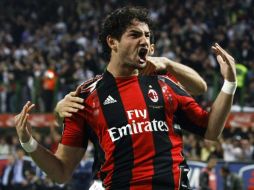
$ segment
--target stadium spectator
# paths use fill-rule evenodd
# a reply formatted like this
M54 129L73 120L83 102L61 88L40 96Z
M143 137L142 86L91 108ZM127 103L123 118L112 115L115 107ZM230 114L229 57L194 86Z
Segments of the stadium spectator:
M1 178L0 182L1 180L1 189L4 190L12 190L13 188L13 183L12 179L13 181L14 170L15 156L11 154L9 154L7 159L7 163L4 168L2 172Z
M94 161L92 157L91 153L87 152L89 153L86 153L78 165L75 171L74 172L70 183L71 183L72 190L73 189L77 189L88 190L92 183L92 177L93 179L92 173L93 175L92 169L93 163Z
M49 113L53 111L54 95L56 89L57 83L57 77L53 67L55 66L52 66L52 68L47 69L44 74L42 82L42 94L43 102L45 106L45 112Z
M5 137L0 137L0 155L7 155L11 153L11 148L9 144L7 142Z
M99 24L98 22L107 14L111 12L113 8L129 4L136 4L139 2L131 1L124 2L120 1L108 1L104 2L96 1L89 3L72 2L70 3L53 1L45 4L43 1L29 2L20 2L16 4L11 1L1 0L0 59L0 65L3 65L6 72L7 85L2 95L6 94L7 99L3 106L2 112L6 111L12 113L16 112L22 104L19 100L26 101L28 97L19 97L26 96L25 90L40 102L37 104L36 111L44 111L42 107L40 91L41 84L38 84L38 79L42 80L42 75L38 76L33 73L33 69L39 65L41 74L47 69L52 60L56 62L57 74L59 76L61 69L69 65L75 65L75 58L78 53L82 57L91 57L93 64L84 61L84 67L89 69L95 74L101 73L106 64L101 58L102 50L97 41ZM250 70L253 64L253 60L254 42L252 34L254 30L253 23L248 20L253 17L253 12L252 8L254 4L251 0L239 2L235 0L228 2L224 0L220 3L227 4L223 6L217 2L211 3L207 0L197 3L193 1L174 1L165 4L164 0L160 0L155 2L143 1L142 5L148 8L157 25L162 27L160 31L155 31L155 37L158 49L157 56L166 55L173 59L198 69L207 82L209 94L198 99L199 101L210 102L215 98L221 82L218 78L217 73L218 67L214 58L208 48L214 40L219 42L234 55L236 55L237 62L243 64ZM59 100L62 98L77 85L78 80L70 80L73 74L75 75L77 69L73 69L74 71L66 75L68 80L61 78L56 99ZM14 77L14 64L17 60L26 66L29 76L26 81L28 88L22 89L23 93L20 92L19 85L19 78ZM250 97L245 100L244 105L252 103L253 98ZM199 51L201 56L196 56ZM248 85L246 92L250 90ZM69 87L66 92L65 86ZM45 6L45 10L40 8Z
M254 148L253 144L251 144L250 140L246 138L245 138L241 140L241 145L243 156L242 154L243 159L241 160L246 161L252 161L252 156L254 152Z
M243 183L241 178L235 174L231 172L227 164L226 164L221 167L220 172L222 176L223 180L223 190L243 190Z
M151 124L145 127L152 128L156 127L155 121L162 122L159 126L160 132L156 129L152 130L146 134L139 128L141 138L137 139L133 137L133 144L130 134L119 133L120 136L115 136L118 131L114 132L115 126L125 125L129 127L127 115L130 121L135 113L129 112L125 113L122 107L118 107L121 102L121 94L117 95L113 92L117 91L113 84L119 83L119 89L126 81L123 80L137 79L138 70L145 69L144 73L154 72L154 69L170 71L170 60L164 58L152 57L148 56L150 45L150 22L147 17L148 13L145 10L125 7L112 12L105 20L100 38L106 58L109 62L107 69L103 76L82 85L80 94L97 92L98 97L97 106L94 100L90 106L87 99L85 99L87 106L93 108L95 112L86 112L86 108L77 114L70 118L65 118L65 129L63 133L63 137L55 156L48 152L34 140L29 132L27 123L28 113L35 106L29 102L24 106L22 112L16 116L15 122L17 131L23 146L30 154L37 164L45 170L48 175L59 182L67 180L72 172L75 166L80 160L85 151L87 140L84 148L84 139L89 133L78 129L84 129L84 118L78 114L84 111L88 126L96 127L100 126L95 134L90 134L90 138L95 142L99 137L101 149L106 155L105 161L100 169L100 173L106 188L113 189L118 189L129 186L138 187L170 188L171 187L189 189L186 166L183 162L181 146L182 141L177 134L181 133L180 129L177 125L173 128L173 113L168 113L172 118L168 120L164 114L167 111L166 106L178 107L181 113L175 122L180 124L184 129L189 130L211 140L216 140L222 131L226 118L230 110L236 85L235 63L233 58L228 54L217 43L212 48L216 55L221 68L221 73L225 81L222 90L217 97L213 106L209 114L200 108L194 100L184 91L165 77L161 76L147 76L139 77L140 85L137 80L133 81L134 86L130 83L128 88L124 88L126 93L140 90L140 95L131 100L138 104L140 111L136 115L137 122L147 122ZM158 170L155 164L153 169L149 169L152 173L143 172L142 180L131 171L139 170L144 171L145 166L141 159L147 156L146 161L153 164L157 160L158 167L162 167L166 171ZM152 101L155 105L148 104L149 120L146 116L146 109L143 109L140 103L141 99L148 102ZM155 144L160 143L158 147L165 147L165 150L157 149L153 144L147 143L147 139L151 133L154 138ZM107 104L112 104L117 107L118 113L118 117L111 117L110 111L114 110L113 107L109 110ZM176 131L169 138L162 128L163 122L167 132L169 127ZM139 150L139 146L150 151L152 155L142 152L133 150L132 145ZM94 135L98 135L103 133L108 130L108 140ZM163 100L164 94L168 99L166 105L161 107L159 103ZM194 128L187 127L183 124L184 119L188 119L188 125L193 122ZM112 144L113 150L115 147L115 154L107 148L106 142ZM103 117L108 124L99 123L98 117ZM188 117L182 118L185 114L195 114ZM175 139L174 144L168 144L171 139ZM134 104L126 100L126 106ZM177 178L171 178L170 170ZM112 32L120 28L119 34ZM140 156L134 158L133 151ZM120 16L124 22L117 22ZM97 109L101 104L102 113ZM174 152L173 158L167 153ZM107 168L113 164L115 169ZM92 83L97 84L101 85L92 87ZM175 170L171 171L174 164L176 164ZM135 120L133 120L132 124L135 129ZM151 181L150 179L158 175L158 177ZM75 128L76 133L72 131L71 127ZM119 116L123 118L123 121L119 121ZM120 139L120 143L113 143ZM134 167L132 161L137 162ZM144 98L141 90L144 90ZM70 159L69 154L74 155ZM168 96L169 90L172 95ZM86 98L91 97L89 93ZM116 82L114 77L118 77ZM126 97L122 93L122 98ZM154 112L154 108L159 109ZM151 148L156 150L151 152ZM178 183L181 178L181 184ZM122 28L117 25L121 24ZM123 145L127 142L127 146ZM169 160L173 159L173 163ZM179 166L182 171L180 173ZM111 25L112 22L116 24ZM119 145L123 146L118 148Z
M6 70L6 66L2 63L0 63L0 113L2 112L6 112L6 97L7 99L6 94L6 74L7 76Z
M216 183L217 178L216 180L215 170L214 170L217 163L217 159L216 156L211 154L207 161L207 166L204 168L202 170L199 177L199 190L217 190Z
M224 160L223 159L223 154L224 154L222 146L220 142L219 141L215 143L215 148L213 152L212 151L211 155L214 155L216 158Z
M208 141L209 140L204 140L202 145L201 146L201 152L200 157L202 161L207 161L211 154L211 153L215 151L215 149L214 142Z
M198 137L192 134L188 134L190 135L184 135L183 138L184 155L190 159L193 160L200 160L201 144L200 142L201 140L197 138Z
M224 139L226 140L222 142L222 146L224 154L224 157L225 161L239 161L243 159L243 154L241 146L241 136L238 135L232 138Z
M16 157L17 157L14 164L13 168L13 172L12 185L13 190L18 190L22 189L27 190L29 189L29 185L27 175L28 173L32 172L33 168L32 167L31 162L25 160L24 157L25 153L23 149L21 147L16 150Z
M247 68L244 64L237 63L236 65L237 77L237 83L238 87L237 85L236 95L234 101L238 104L242 106L243 106L244 101L243 97L244 98L246 82L248 69Z
M247 100L246 105L247 106L254 107L254 98L253 100L254 94L254 78L250 80L248 84L248 89L246 95L245 95Z

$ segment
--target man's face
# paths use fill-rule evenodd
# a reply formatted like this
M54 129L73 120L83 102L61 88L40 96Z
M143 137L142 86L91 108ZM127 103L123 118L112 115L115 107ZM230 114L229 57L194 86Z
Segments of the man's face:
M23 150L22 149L18 149L16 152L17 156L18 159L22 159L23 158L25 154Z
M148 26L146 23L135 20L134 20L130 26L129 26L123 34L120 40L117 44L117 54L119 58L119 61L123 63L125 67L126 66L130 66L136 69L141 69L145 67L146 65L146 57L148 56L150 47L150 31Z

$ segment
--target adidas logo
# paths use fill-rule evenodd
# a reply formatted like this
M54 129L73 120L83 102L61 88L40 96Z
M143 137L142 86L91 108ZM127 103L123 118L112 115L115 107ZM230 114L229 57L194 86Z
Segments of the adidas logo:
M110 104L118 102L113 98L113 97L109 95L105 100L103 103L103 105L107 105Z

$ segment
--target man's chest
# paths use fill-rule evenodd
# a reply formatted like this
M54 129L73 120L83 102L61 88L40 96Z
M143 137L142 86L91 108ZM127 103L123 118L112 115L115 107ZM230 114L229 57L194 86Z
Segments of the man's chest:
M88 103L90 108L87 117L91 126L95 127L95 131L108 132L113 141L123 135L135 134L152 131L167 131L166 117L168 110L166 109L169 105L167 91L160 86L158 82L150 81L135 81L133 82L116 84L115 86L98 88L89 98Z

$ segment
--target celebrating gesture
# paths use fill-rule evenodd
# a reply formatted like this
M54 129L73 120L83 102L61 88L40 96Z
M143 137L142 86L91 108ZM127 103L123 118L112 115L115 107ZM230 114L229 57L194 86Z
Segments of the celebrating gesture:
M61 141L55 154L48 151L33 138L28 121L29 112L35 106L29 102L24 106L22 112L15 117L15 124L22 147L28 152L38 166L51 178L59 183L66 182L71 176L75 168L85 153L89 139L95 146L95 161L93 169L94 178L102 182L104 188L108 190L131 189L190 189L188 178L188 166L182 154L183 150L182 130L188 131L206 139L217 141L223 129L232 104L233 97L236 89L236 75L234 59L222 48L217 43L212 48L219 63L224 83L209 112L203 109L190 94L194 94L205 86L198 74L193 78L190 73L196 73L192 70L164 57L150 57L149 49L151 48L151 20L146 9L135 7L124 7L114 11L107 16L103 22L99 37L108 63L106 71L102 75L82 84L76 91L69 94L57 105L56 110L60 117L65 117ZM176 77L184 88L180 87L177 83L168 73ZM166 74L158 74L161 69ZM200 84L196 89L194 84Z

